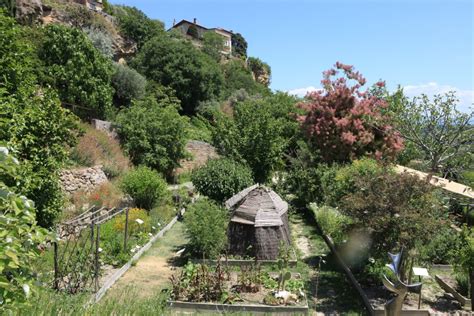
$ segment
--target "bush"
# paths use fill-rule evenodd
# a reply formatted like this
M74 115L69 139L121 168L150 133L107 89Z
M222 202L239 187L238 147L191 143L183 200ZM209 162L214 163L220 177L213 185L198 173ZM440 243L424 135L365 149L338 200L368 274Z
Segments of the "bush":
M151 225L150 218L147 211L143 209L135 208L130 208L128 216L128 231L131 236L139 232L147 232L151 231ZM126 215L124 213L119 216L115 217L113 221L114 222L113 226L116 232L124 233L125 229L125 225Z
M368 177L369 178L384 174L386 172L391 172L389 169L385 170L383 166L379 164L376 160L368 158L363 158L359 160L354 160L350 165L342 166L334 165L333 167L326 169L321 178L322 189L324 193L324 202L333 206L338 206L343 198L345 196L353 192L354 192L357 179Z
M95 48L99 51L106 57L112 59L114 55L113 42L112 37L106 32L96 28L88 27L83 29L84 33L85 32Z
M188 123L185 117L180 116L174 104L169 102L165 99L158 103L152 96L140 101L135 101L131 107L123 110L118 114L116 120L118 133L120 137L125 150L127 151L133 163L137 165L143 164L158 171L163 173L166 177L171 178L174 169L179 166L179 161L186 157L185 146L187 139L187 131Z
M351 217L355 229L361 230L370 236L371 244L371 252L373 257L386 258L386 252L398 250L403 247L406 251L410 251L416 246L425 245L437 234L442 226L448 224L443 219L442 208L435 194L434 189L430 184L413 175L385 173L380 175L367 175L354 179L354 192L345 196L340 203L342 213Z
M325 205L319 206L313 202L310 206L310 208L313 212L316 220L321 227L324 233L332 237L332 238L336 244L340 244L347 236L346 232L348 227L352 222L350 218L342 214L336 209Z
M108 177L116 177L121 175L129 169L130 163L129 159L124 154L120 146L119 142L102 131L96 129L86 124L81 124L82 129L86 132L79 138L78 143L71 151L71 157L72 161L79 165L90 167L98 165L102 165L102 168Z
M30 87L29 89L20 89L17 94L6 97L0 96L0 141L4 141L15 150L21 165L18 171L20 175L18 180L10 185L16 186L18 191L34 201L37 209L36 218L39 224L44 227L50 227L62 210L64 199L59 183L59 171L64 165L69 154L67 149L75 145L77 128L77 118L61 106L56 94L51 90L47 89L36 91Z
M229 218L227 211L210 200L204 199L200 199L195 203L190 205L185 214L184 218L186 226L186 231L189 238L189 243L194 252L201 254L208 258L214 258L220 254L226 247L227 243L227 235L226 235Z
M110 182L105 182L90 192L78 191L73 194L71 198L76 211L78 211L94 206L98 208L104 207L108 208L119 207L122 201L123 194L117 186Z
M115 96L119 104L128 106L133 99L142 99L145 95L145 90L147 82L145 78L136 71L124 65L116 63L115 66L115 72L112 78L112 84L115 90Z
M236 162L230 159L211 159L203 166L193 172L191 179L197 190L199 192L220 203L225 201L241 190L253 184L252 174L250 168L242 164Z
M11 315L16 314L17 309L26 302L33 292L35 284L35 272L32 265L33 259L38 257L46 239L46 231L38 227L35 218L35 211L33 201L29 200L13 191L6 183L12 178L17 178L18 161L9 154L9 150L0 143L0 219L0 232L1 236L0 241L0 314Z
M458 235L452 228L448 227L442 227L438 232L423 248L422 246L419 252L422 260L431 264L449 264L456 259L452 250L455 249L459 249L461 245L460 239Z
M150 210L161 200L167 195L167 183L159 174L149 168L144 166L140 166L126 174L123 179L121 187L123 191L131 196L138 207Z

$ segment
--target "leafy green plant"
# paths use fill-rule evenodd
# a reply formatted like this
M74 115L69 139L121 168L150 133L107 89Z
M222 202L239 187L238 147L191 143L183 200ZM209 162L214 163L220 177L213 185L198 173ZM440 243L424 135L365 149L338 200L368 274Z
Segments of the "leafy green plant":
M124 65L117 63L114 65L115 71L112 77L112 85L115 90L115 97L119 104L127 106L130 105L131 100L143 98L145 95L146 83L146 79L135 70Z
M38 227L35 218L34 202L17 193L7 186L8 179L15 178L18 174L18 160L10 155L8 149L2 144L0 144L0 313L10 314L17 310L22 304L26 303L33 291L35 280L35 272L32 266L32 260L36 258L45 247L44 242L48 236L47 231Z
M427 244L420 248L420 253L422 260L434 264L447 264L451 262L455 259L454 256L453 249L458 249L461 245L461 241L459 235L450 227L442 227L438 232Z
M325 205L319 206L315 203L310 204L310 208L313 212L316 220L322 229L324 233L332 237L332 238L337 245L342 242L346 238L346 234L347 228L352 222L351 218L342 214L336 209Z
M226 248L227 242L227 234L228 216L227 211L210 200L204 198L197 201L197 202L189 206L184 216L184 220L187 234L190 240L189 245L195 252L203 255L209 258L215 258Z
M132 106L119 112L116 119L117 130L124 148L128 153L133 163L137 165L143 164L158 171L163 173L166 177L171 178L175 168L179 166L179 161L186 157L185 146L187 139L187 127L188 123L186 118L179 115L175 104L163 99L158 102L153 97L149 97L143 100L133 102Z
M194 171L191 179L198 192L216 201L221 203L243 189L253 184L251 169L244 165L229 159L223 158L210 160L202 167Z
M56 24L49 24L44 31L44 39L42 43L39 55L45 66L45 71L43 79L44 83L57 87L62 101L68 103L85 107L90 110L83 113L82 111L77 114L87 116L93 114L102 119L105 115L107 108L111 106L112 100L113 90L110 84L112 73L112 64L111 60L101 54L92 44L85 34L80 30Z
M111 36L106 32L102 30L92 27L87 27L82 30L85 32L95 48L108 58L113 58L114 53L113 44L113 40Z
M144 165L130 171L123 177L121 187L123 191L131 196L137 206L138 207L150 210L161 200L165 198L167 194L167 183L159 174Z

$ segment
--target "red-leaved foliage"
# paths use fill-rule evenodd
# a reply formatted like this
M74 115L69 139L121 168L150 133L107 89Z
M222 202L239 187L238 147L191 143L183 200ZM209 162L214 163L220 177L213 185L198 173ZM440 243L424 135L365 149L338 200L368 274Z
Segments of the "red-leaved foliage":
M387 123L387 118L383 115L382 110L387 107L386 101L365 91L361 91L362 86L366 83L366 79L351 66L337 62L334 68L324 72L322 83L324 89L309 93L306 97L306 101L299 106L307 112L298 118L305 133L312 146L319 151L325 162L343 162L366 155L375 157L377 159L391 159L404 147L400 135ZM383 86L385 82L378 82L377 86ZM341 69L343 76L336 77ZM354 82L351 86L349 81Z

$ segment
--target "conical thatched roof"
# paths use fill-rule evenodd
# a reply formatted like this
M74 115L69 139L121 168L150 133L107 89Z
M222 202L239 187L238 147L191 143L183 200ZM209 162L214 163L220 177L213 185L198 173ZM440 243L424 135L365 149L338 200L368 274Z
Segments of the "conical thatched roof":
M284 225L282 219L282 215L286 213L288 209L288 204L280 198L280 196L272 190L264 186L254 185L243 190L227 200L225 204L228 209L232 211L231 221L234 222L243 224L252 225L255 227L267 227L280 226Z

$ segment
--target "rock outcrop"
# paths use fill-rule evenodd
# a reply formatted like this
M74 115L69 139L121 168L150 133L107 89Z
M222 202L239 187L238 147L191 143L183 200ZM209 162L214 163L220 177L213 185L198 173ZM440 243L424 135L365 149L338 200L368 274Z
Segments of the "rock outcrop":
M108 180L104 172L101 168L101 166L96 166L94 167L77 169L67 170L62 170L60 174L60 181L63 191L69 194L72 194L80 190L90 192L98 186L103 183L108 181Z
M18 21L23 24L31 24L39 22L43 15L43 5L41 0L16 0L15 16Z
M180 174L191 171L194 169L203 165L210 159L217 158L218 156L215 148L211 145L205 142L200 141L190 140L186 145L185 149L192 155L192 159L180 161L181 167L176 170L176 174Z

